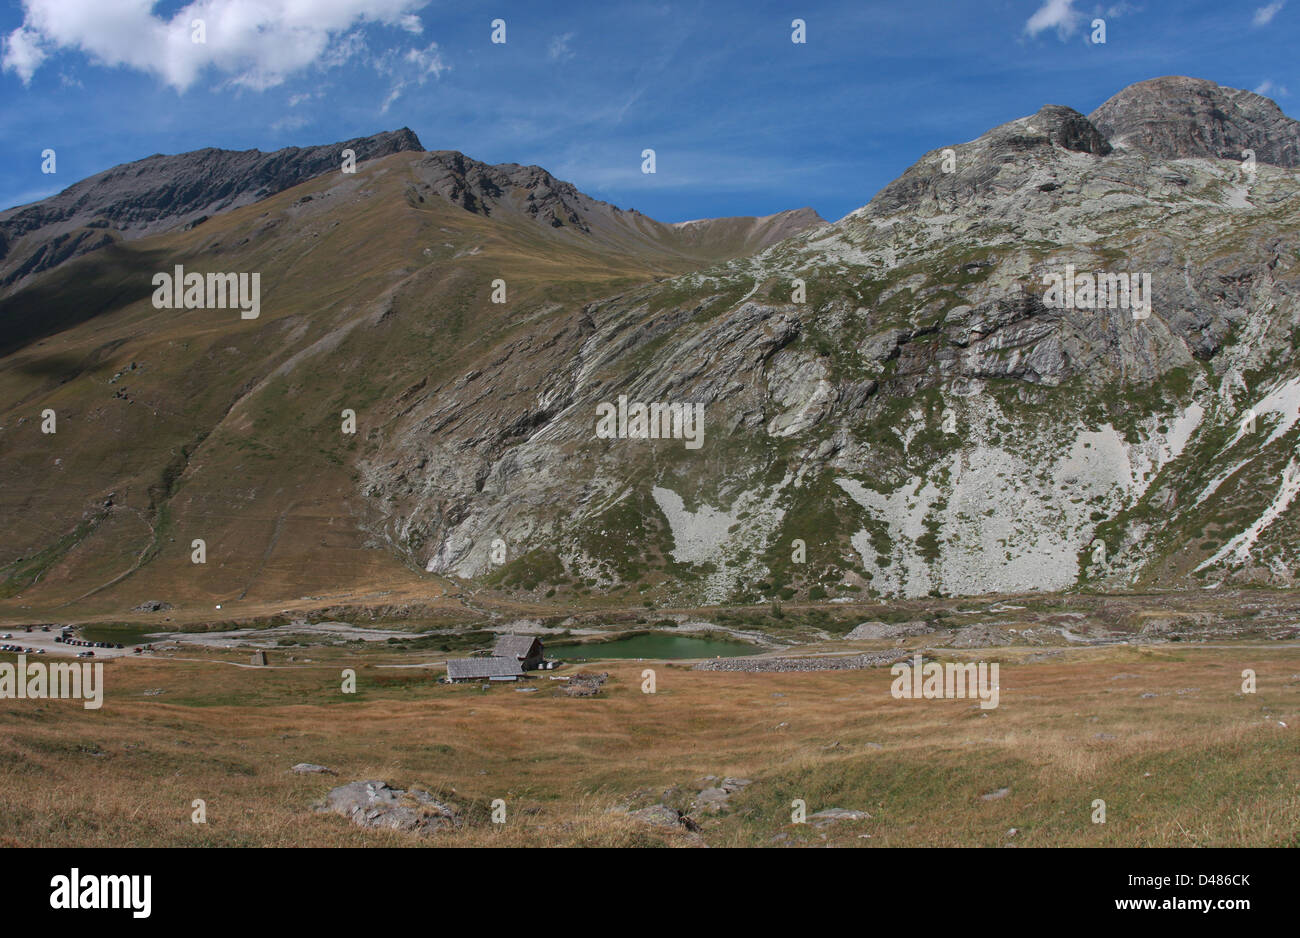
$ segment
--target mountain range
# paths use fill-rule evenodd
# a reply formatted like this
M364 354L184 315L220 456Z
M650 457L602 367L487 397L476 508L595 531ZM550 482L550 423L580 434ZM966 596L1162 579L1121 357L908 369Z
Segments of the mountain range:
M1299 307L1300 127L1265 97L1192 78L1166 77L1126 87L1088 116L1058 104L927 154L857 211L829 225L809 208L767 216L666 224L594 199L536 166L488 165L451 150L427 151L408 129L342 143L269 153L204 150L117 166L42 202L0 213L0 415L0 599L14 608L122 612L149 598L185 603L277 602L351 590L496 590L540 603L705 604L1088 589L1190 589L1229 583L1292 584L1300 535L1292 502L1300 487ZM174 270L260 273L261 316L247 321L234 309L155 309L152 277ZM702 406L704 443L597 436L598 408L618 402ZM1149 309L1130 304L1129 285L1150 282ZM1052 299L1051 280L1070 282L1069 303ZM1094 287L1109 281L1113 303L1096 303ZM357 171L340 170L350 148Z

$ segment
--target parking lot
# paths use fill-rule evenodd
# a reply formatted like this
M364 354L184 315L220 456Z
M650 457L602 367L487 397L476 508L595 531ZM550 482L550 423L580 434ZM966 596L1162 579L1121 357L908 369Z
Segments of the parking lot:
M122 648L108 648L96 647L92 644L82 645L72 645L56 640L61 634L61 628L53 625L48 633L34 626L31 632L27 632L24 627L8 627L0 628L0 646L27 649L27 654L36 654L43 651L45 655L54 655L74 657L83 652L93 652L96 659L134 655L135 645L128 645Z

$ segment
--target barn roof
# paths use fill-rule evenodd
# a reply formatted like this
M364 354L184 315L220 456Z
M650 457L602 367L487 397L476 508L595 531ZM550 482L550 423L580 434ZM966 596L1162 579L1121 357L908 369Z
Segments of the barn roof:
M501 636L498 640L493 652L494 656L515 658L520 659L529 657L532 651L533 645L540 641L534 636L509 634Z
M447 662L448 677L452 679L470 679L518 676L523 676L522 668L518 659L494 656L478 658L452 659Z

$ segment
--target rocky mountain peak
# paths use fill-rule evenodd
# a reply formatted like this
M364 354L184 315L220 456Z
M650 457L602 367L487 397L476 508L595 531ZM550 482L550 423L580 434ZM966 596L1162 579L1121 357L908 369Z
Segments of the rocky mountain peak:
M1274 101L1253 92L1221 86L1212 81L1180 76L1167 76L1138 82L1118 92L1089 115L1093 124L1117 146L1166 159L1204 157L1242 160L1242 150L1253 149L1258 162L1292 168L1300 166L1300 123L1286 116Z
M605 206L588 198L570 183L559 180L540 167L509 163L493 165L475 160L458 151L441 150L430 152L421 163L418 171L427 187L440 196L476 214L491 216L496 209L508 203L553 227L570 226L589 232L584 215L598 205Z
M1069 150L1103 156L1109 154L1112 148L1105 136L1087 117L1070 107L1058 105L1046 105L1039 110L1030 121L1050 142Z
M351 149L359 162L423 148L417 136L407 127L338 143L265 152L255 149L240 151L209 148L172 155L157 154L115 167L82 180L46 200L0 213L0 290L15 288L34 275L120 239L129 240L200 222L212 215L264 199L320 175L340 168L342 151Z
M351 149L359 162L400 152L423 150L419 139L408 127L338 143L265 152L255 149L240 151L208 148L172 155L157 154L115 167L85 179L41 202L0 213L0 223L12 238L55 223L105 221L129 238L172 227L171 223L199 212L214 213L272 195L340 166L342 150Z
M1113 150L1102 132L1083 114L1067 106L1047 105L1034 114L997 126L973 141L929 153L877 194L868 207L872 214L883 215L892 214L908 207L966 204L975 193L1014 185L1012 179L1031 172L1039 162L1052 160L1061 149L1101 157L1109 155Z

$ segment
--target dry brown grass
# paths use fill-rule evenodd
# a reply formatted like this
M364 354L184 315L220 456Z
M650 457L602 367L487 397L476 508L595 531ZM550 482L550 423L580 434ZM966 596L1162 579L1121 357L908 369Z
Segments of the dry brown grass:
M459 846L840 844L845 845L1297 845L1300 828L1300 651L1261 648L1164 650L1120 649L1077 651L1048 663L1018 663L1015 652L984 653L1002 661L1002 706L986 713L968 701L896 701L889 696L888 670L799 674L731 674L657 664L659 694L640 693L641 662L610 662L611 683L603 697L583 700L554 696L552 681L534 681L539 693L434 684L428 671L376 669L384 655L321 650L309 666L243 669L218 661L110 661L106 705L97 713L72 702L6 701L0 715L0 843L29 845L455 845ZM368 777L442 794L467 809L465 829L427 839L361 829L309 808L331 785ZM635 791L659 792L709 774L755 778L724 818L704 818L701 837L649 827L607 811ZM810 813L829 806L867 810L872 819L826 829L790 824L790 802L805 799ZM287 769L301 760L329 765L340 778L291 775ZM499 796L510 806L507 825L489 824L486 805ZM360 694L339 694L339 671L358 666ZM1240 695L1240 671L1249 666L1259 673L1259 694ZM208 824L191 824L192 800L207 801ZM1107 801L1107 824L1089 822L1095 798ZM993 801L980 796L1004 787L1011 793Z

